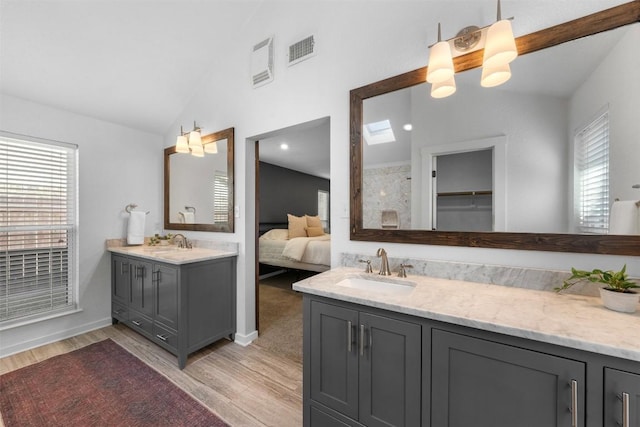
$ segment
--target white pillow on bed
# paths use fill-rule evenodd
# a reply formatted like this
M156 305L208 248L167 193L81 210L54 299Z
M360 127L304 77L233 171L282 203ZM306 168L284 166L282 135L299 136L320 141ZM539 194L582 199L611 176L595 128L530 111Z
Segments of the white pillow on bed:
M270 240L288 240L288 236L289 232L288 229L271 229L262 235L260 238Z

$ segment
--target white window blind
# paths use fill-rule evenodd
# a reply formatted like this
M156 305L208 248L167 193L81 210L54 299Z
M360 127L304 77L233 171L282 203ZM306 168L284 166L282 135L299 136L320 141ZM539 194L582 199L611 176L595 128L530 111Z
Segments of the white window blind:
M219 171L215 171L214 178L214 223L225 223L229 221L228 214L229 199L228 188L228 178L225 172Z
M29 318L75 308L75 264L77 217L76 212L77 200L77 147L65 144L39 142L0 135L0 322Z
M318 215L320 219L324 229L327 230L329 226L329 192L322 190L318 190L317 196L318 200Z
M609 220L609 116L607 110L594 120L586 127L577 133L575 140L575 162L577 195L576 212L578 232L602 234L608 232Z

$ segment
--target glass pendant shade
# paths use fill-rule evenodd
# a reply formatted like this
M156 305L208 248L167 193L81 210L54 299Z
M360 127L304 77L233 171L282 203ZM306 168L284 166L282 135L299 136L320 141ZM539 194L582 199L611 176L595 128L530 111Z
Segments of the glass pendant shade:
M502 64L507 64L514 60L518 55L510 21L505 19L497 21L488 29L486 42L484 50L483 66L493 68Z
M191 149L191 154L196 157L204 157L204 150L202 146L203 145L197 146L194 145Z
M179 153L188 153L190 152L186 136L182 135L178 136L176 144L176 152Z
M494 87L503 84L511 78L511 72L510 67L508 63L504 63L493 67L483 66L481 81L481 86L486 87Z
M210 154L216 154L218 151L217 146L217 142L213 141L215 142L211 142L204 145L204 152Z
M449 96L456 92L455 78L452 76L447 80L443 82L433 83L431 90L431 96L434 98L444 98Z
M201 136L200 132L196 131L191 131L189 134L189 147L192 149L198 146L202 148Z
M454 73L454 68L450 45L447 41L441 41L432 46L431 49L426 80L430 83L441 83L453 77Z

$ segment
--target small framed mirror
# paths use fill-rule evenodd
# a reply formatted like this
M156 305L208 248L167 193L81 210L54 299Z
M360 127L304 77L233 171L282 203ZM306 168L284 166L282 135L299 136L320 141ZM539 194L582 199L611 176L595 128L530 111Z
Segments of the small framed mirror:
M216 147L218 152L212 153L206 152L204 157L196 157L190 154L177 153L174 145L164 150L164 228L168 230L188 230L197 231L234 232L233 212L234 202L234 127L220 131L202 136L202 143L205 147Z

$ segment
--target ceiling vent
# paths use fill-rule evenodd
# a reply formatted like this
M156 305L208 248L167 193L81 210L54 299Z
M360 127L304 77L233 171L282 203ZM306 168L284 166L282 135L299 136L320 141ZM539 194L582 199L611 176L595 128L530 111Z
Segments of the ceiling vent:
M272 36L253 46L251 65L252 84L254 88L259 87L273 81L274 77L273 72L274 59L273 38Z
M308 37L293 44L289 46L288 55L288 66L294 65L311 57L315 56L316 52L315 40L313 35Z

